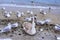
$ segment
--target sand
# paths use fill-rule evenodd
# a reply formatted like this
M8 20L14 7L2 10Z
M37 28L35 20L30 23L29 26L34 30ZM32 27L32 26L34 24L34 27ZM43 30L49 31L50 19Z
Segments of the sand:
M42 14L39 13L39 9L37 8L36 9L31 9L31 8L13 8L13 7L6 7L6 9L7 11L12 11L12 14L10 18L6 18L4 17L2 12L4 11L0 9L0 19L4 20L3 19L13 19L13 20L19 20L18 22L20 22L22 24L24 22L24 19L23 18L28 17L30 15L26 14L27 12L25 11L30 10L33 11L34 14L37 14L37 18L38 20L43 20L47 18L50 18L53 21L50 23L55 24L57 23L60 24L60 14L59 14L60 12L55 9L51 9L51 11L50 12L48 12L48 9L44 9L46 13L47 12L47 14L43 16ZM14 31L14 33L9 33L7 35L6 34L0 34L0 37L1 39L4 39L4 38L11 38L12 40L55 40L55 35L57 35L58 36L59 35L60 36L59 34L58 35L55 33L53 31L49 30L47 31L47 30L45 30L42 32L38 30L39 29L39 26L36 26L37 34L35 36L31 36L24 33L22 29L20 24L18 29L16 29L16 31ZM23 17L19 18L16 17L15 13L16 13L17 10L18 10L25 13L25 14ZM7 26L3 24L4 22L2 24L0 24L0 28L3 28L4 26ZM60 10L59 8L58 10ZM16 21L13 21L16 22ZM0 8L1 8L1 7ZM1 23L1 22L0 22ZM43 26L42 26L43 27Z

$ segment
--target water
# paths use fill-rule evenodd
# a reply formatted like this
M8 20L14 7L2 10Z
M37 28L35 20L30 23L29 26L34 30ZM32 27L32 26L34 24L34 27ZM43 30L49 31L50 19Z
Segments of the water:
M33 4L31 2L32 0L0 0L0 4L4 3L5 4ZM43 4L51 4L60 5L60 0L33 0L35 4L36 5L37 5L40 4L38 5Z

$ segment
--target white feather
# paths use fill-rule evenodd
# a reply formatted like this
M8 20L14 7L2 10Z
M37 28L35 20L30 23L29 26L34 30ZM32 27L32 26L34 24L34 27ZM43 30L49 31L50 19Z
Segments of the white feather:
M21 17L21 12L17 11L16 15L17 17Z
M9 25L7 26L1 30L1 33L10 31L11 29L11 25Z
M13 24L12 23L12 27L18 27L18 23L17 22Z
M31 18L25 18L25 21L31 21Z

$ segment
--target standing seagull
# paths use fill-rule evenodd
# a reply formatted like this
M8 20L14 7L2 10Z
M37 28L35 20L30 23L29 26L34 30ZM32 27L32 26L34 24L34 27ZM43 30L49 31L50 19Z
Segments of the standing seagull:
M44 12L41 8L40 10L40 14L45 15L48 13Z
M3 7L2 10L5 10L7 8Z
M16 15L18 18L21 17L21 12L17 11Z
M29 14L33 15L33 12L31 11L27 11L27 14Z
M30 14L30 11L28 9L27 14Z
M21 16L24 16L24 12L23 13L22 11Z
M11 17L10 13L6 11L4 12L4 16L8 18L9 17Z

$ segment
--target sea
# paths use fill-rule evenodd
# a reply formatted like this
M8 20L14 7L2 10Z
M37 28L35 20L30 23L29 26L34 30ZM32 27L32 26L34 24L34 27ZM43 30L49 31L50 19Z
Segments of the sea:
M34 5L32 4L37 5L43 5L47 4L50 5L48 4L55 5L57 6L58 4L60 7L60 0L0 0L0 4L15 4L26 5ZM33 2L32 3L32 1L33 1Z

